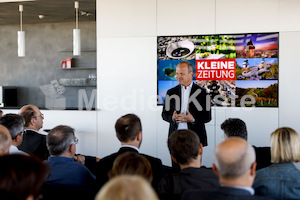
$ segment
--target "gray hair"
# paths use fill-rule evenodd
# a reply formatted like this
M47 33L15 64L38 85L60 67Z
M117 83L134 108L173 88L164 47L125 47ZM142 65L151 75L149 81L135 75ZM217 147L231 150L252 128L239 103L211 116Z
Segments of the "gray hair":
M0 124L6 127L8 130L13 140L14 139L18 136L17 135L24 133L23 132L25 121L23 117L17 114L6 114L0 118Z
M60 125L50 130L46 138L47 142L47 147L49 151L50 155L58 156L66 152L71 144L74 144L75 138L74 129L68 126L62 125Z
M220 154L215 151L215 165L219 173L220 177L227 178L237 178L244 174L245 173L250 169L252 164L254 163L256 159L255 152L254 148L251 145L247 144L247 148L241 149L241 150L233 161L229 162L223 158Z

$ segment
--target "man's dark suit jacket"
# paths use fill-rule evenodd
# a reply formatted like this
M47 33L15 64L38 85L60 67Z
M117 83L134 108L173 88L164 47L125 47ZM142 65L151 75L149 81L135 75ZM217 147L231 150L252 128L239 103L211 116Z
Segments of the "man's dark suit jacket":
M271 162L271 158L270 147L257 147L253 146L255 150L256 156L256 160L257 164L256 169L257 170L270 166L272 164Z
M49 153L46 144L46 136L38 133L38 132L31 130L25 130L24 134L23 135L23 141L20 146L18 146L19 149L31 155L34 155L38 157L42 160L47 160L49 155Z
M203 110L198 110L195 104L194 104L192 100L188 105L188 109L192 116L194 117L195 121L194 123L187 123L189 129L193 130L199 137L201 142L203 146L207 146L207 138L206 131L204 123L206 123L210 121L211 120L211 116L210 97L209 100L206 99L207 95L206 90L193 83L191 88L190 97L196 92L201 92L194 98L201 105L202 109ZM170 123L169 130L169 135L176 130L177 130L178 126L177 124L172 118L175 109L179 114L181 110L181 86L182 85L178 85L173 88L169 89L167 92L166 97L163 108L162 115L163 120L164 120ZM173 94L174 95L178 96L180 100L177 104L180 105L178 110L176 107L176 102L175 98L171 98L170 101L169 106L170 104L170 109L168 109L166 103L168 103L167 100L167 94L170 98Z
M169 174L162 178L159 184L158 191L159 189L159 195L161 200L171 200L169 199L175 200L179 200L183 192L188 190L195 189L205 189L219 186L219 180L211 169L208 169L204 167L199 168L195 168L189 167L191 168L187 168L183 169L178 173Z
M133 148L127 147L121 147L118 152L112 154L103 158L97 163L96 172L96 183L99 188L100 189L109 179L108 174L109 172L112 168L114 160L121 154L129 151L138 153L138 151ZM152 184L153 188L157 191L157 187L158 183L160 180L165 174L165 172L162 163L160 159L149 156L150 155L140 154L146 157L150 163L152 168L153 179Z
M235 188L229 187L224 187L220 186L219 188L206 190L193 190L183 193L181 200L269 200L271 199L260 196L251 195L249 191L242 189Z

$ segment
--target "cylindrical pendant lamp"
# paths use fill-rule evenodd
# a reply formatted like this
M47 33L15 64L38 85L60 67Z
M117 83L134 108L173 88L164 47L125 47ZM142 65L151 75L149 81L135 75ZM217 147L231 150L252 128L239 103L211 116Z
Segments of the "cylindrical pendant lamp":
M78 56L81 55L81 44L80 29L78 29L78 16L79 2L77 1L76 0L74 5L76 10L76 27L77 28L73 29L73 54L74 56Z
M22 19L23 5L19 5L20 19L20 31L18 31L18 57L25 57L25 31L22 30Z

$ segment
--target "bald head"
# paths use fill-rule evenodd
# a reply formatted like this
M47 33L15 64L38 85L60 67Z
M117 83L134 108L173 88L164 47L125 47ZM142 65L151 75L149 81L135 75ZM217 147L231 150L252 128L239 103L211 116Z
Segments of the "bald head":
M218 145L215 151L215 167L217 168L219 176L226 179L234 179L244 175L249 171L253 163L255 163L255 152L252 146L248 144L246 140L238 137L231 137L226 140Z
M27 129L32 129L37 130L37 131L43 127L43 119L44 119L42 114L38 107L34 105L25 105L20 109L19 114L25 119L25 123L24 127Z
M5 155L9 153L9 149L12 143L11 135L10 134L7 128L1 125L0 126L0 156Z

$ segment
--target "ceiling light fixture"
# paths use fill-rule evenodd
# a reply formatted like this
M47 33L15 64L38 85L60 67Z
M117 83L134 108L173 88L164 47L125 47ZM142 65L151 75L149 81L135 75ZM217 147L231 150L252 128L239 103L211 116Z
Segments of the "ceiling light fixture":
M20 31L18 31L18 57L25 57L25 31L22 30L22 17L23 9L23 5L19 5L20 19Z
M80 33L80 29L78 29L78 16L79 2L77 1L75 1L74 6L76 10L76 29L73 29L73 55L75 56L79 56L81 53L81 42Z

